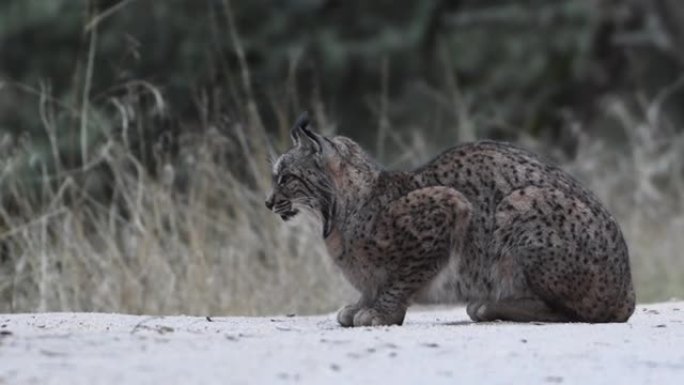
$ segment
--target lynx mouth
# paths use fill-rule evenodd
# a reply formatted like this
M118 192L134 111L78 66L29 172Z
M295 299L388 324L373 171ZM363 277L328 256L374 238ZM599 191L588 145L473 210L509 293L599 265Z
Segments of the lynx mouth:
M295 209L293 209L280 213L279 214L283 220L283 221L287 221L295 216L299 213L299 211Z
M299 210L293 208L291 203L286 201L278 205L274 208L274 212L278 215L285 221L287 221L292 218L297 214L299 213Z

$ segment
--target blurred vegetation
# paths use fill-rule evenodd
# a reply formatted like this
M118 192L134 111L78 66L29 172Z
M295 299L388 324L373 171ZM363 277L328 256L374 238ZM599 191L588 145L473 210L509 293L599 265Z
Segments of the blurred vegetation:
M101 266L128 266L151 249L131 251L125 236L65 235L63 227L75 222L107 232L137 232L162 255L147 269L156 269L170 245L189 247L193 229L170 228L159 212L142 210L141 202L151 198L155 209L187 210L190 201L207 210L225 210L225 215L214 219L236 232L246 231L255 245L243 253L271 257L293 241L291 231L272 239L260 227L273 231L275 222L256 214L260 199L245 198L245 194L262 194L267 176L266 155L287 146L289 125L301 110L310 109L323 132L339 132L361 141L377 158L392 165L411 166L457 141L491 138L522 142L560 161L595 189L626 225L643 300L683 294L684 264L662 256L677 249L670 231L681 228L682 180L681 150L684 92L684 6L679 0L424 0L420 1L262 0L25 0L0 3L0 249L0 302L0 310L96 308L140 312L209 311L256 313L285 310L268 301L264 306L214 298L194 308L181 301L156 308L145 301L129 301L124 294L97 300L73 296L85 287L123 284L104 274L87 283L77 282L56 301L44 303L46 269L64 275L60 257L102 253L115 248L117 257ZM219 231L200 260L221 264L219 256L239 240ZM180 279L178 267L167 259L156 279L162 281L170 274L182 283L163 290L186 290L205 278ZM32 263L33 255L58 249L66 253L52 262ZM70 253L71 246L57 242L58 238L90 243L95 248ZM234 202L221 203L217 193L231 188ZM285 273L263 261L262 268L280 278ZM301 305L303 311L330 310L321 304ZM205 175L224 175L223 180L212 187ZM657 257L644 255L656 245L664 246ZM335 290L315 280L309 284L326 292ZM256 290L247 284L235 297ZM293 258L302 248L285 247ZM142 191L167 191L143 198ZM52 218L65 211L69 220ZM42 233L42 245L31 244ZM142 277L125 278L140 283Z
M96 49L89 95L97 101L126 91L127 83L143 80L161 88L175 118L190 122L202 119L197 99L204 97L221 102L210 111L240 118L247 92L253 93L261 116L269 129L289 123L291 115L320 102L345 133L371 141L381 113L405 127L420 127L437 135L453 128L462 113L474 118L479 136L500 136L515 139L520 131L560 141L571 141L567 128L577 120L591 127L606 96L651 98L682 76L684 36L680 23L684 8L676 0L634 1L463 0L383 1L296 0L288 1L156 1L143 0L121 1L25 0L0 4L0 42L3 79L36 87L45 83L56 98L70 100L75 108L82 99L90 39L95 36ZM40 121L34 119L35 104L4 94L0 123L3 130L43 132ZM243 88L242 68L230 29L235 27L249 72L250 90ZM672 115L682 113L673 107Z

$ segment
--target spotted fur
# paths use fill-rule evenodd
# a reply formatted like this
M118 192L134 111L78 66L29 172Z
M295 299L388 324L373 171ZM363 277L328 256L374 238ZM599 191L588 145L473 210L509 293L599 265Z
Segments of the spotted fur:
M274 188L265 205L286 220L305 209L321 216L323 237L331 256L349 281L361 294L359 301L340 310L337 321L344 326L402 324L407 308L416 296L439 287L467 303L468 314L475 322L499 319L525 322L540 321L624 322L632 315L635 303L627 247L617 223L596 197L568 174L531 153L508 144L489 141L463 144L446 151L425 165L413 171L388 171L379 166L352 140L340 136L326 137L312 132L307 116L302 116L292 130L293 147L278 159L273 170Z

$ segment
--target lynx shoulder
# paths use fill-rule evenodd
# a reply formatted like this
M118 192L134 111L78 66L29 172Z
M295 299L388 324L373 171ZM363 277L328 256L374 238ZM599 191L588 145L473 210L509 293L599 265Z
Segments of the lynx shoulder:
M420 168L410 171L387 171L377 164L352 140L342 137L326 137L312 131L307 116L301 116L292 129L293 146L273 164L273 188L265 205L286 220L306 209L321 217L323 237L333 260L360 294L358 301L341 309L337 316L342 326L402 324L407 309L416 296L442 284L452 297L466 302L469 316L475 321L506 320L525 322L625 322L634 311L635 300L627 247L617 222L594 195L568 174L527 151L504 143L488 141L463 144L448 150Z

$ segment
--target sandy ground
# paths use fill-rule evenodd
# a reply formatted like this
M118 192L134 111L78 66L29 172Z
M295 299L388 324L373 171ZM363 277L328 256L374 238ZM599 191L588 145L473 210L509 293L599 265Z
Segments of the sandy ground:
M684 301L639 307L633 318L627 324L560 324L470 323L463 308L409 312L404 326L346 329L338 327L332 315L309 317L291 316L255 318L237 317L161 317L76 313L0 315L0 384L327 384L455 384L534 384L684 384Z

